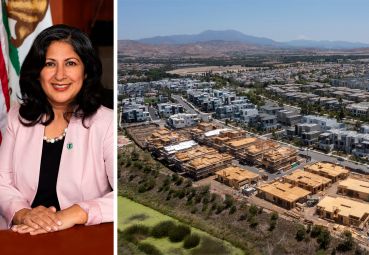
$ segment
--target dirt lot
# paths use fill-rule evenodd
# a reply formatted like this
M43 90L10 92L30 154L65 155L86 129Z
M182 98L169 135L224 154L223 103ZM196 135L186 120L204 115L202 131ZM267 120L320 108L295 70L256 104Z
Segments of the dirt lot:
M154 131L158 129L158 126L154 124L145 124L141 125L132 127L128 127L127 130L128 134L130 135L137 145L138 144L142 149L146 138L151 135Z

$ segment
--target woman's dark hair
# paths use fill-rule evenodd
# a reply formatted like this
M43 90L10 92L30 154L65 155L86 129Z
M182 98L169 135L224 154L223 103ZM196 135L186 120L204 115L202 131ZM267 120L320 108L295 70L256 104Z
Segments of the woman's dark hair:
M19 80L22 97L22 102L19 110L22 124L26 126L33 126L39 123L46 125L50 124L54 118L54 113L45 93L42 88L39 80L41 71L45 64L47 50L51 43L57 41L67 42L71 45L84 64L85 76L82 87L75 99L70 105L74 115L82 119L83 124L85 119L95 114L101 103L101 95L102 87L101 83L102 67L100 60L97 55L88 36L78 29L65 25L55 25L44 30L36 37L30 50L24 61L20 71L20 80Z

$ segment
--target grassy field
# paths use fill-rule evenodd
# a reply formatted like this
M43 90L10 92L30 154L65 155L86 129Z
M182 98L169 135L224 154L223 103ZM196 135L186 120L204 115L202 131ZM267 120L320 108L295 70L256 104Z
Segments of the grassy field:
M229 254L240 255L244 252L225 241L215 238L204 232L195 228L191 228L192 232L200 235L201 239L200 245L193 249L187 250L182 247L183 242L175 243L170 242L168 238L162 238L158 239L150 237L140 242L146 242L155 246L163 252L163 254L201 255L211 254L218 255L216 254L222 255ZM134 224L142 224L151 227L160 222L167 220L172 220L178 222L177 220L145 206L123 197L118 197L118 227L121 231Z

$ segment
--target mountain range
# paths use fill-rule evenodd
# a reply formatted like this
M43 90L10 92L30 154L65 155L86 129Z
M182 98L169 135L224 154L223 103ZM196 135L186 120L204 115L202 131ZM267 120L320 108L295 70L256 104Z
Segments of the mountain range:
M284 42L278 42L268 38L247 35L235 30L224 30L222 31L208 30L201 33L192 35L182 35L158 36L137 40L138 42L151 45L180 45L214 41L233 42L243 43L258 46L264 46L276 48L304 48L327 49L346 49L369 48L369 44L357 42L335 41L330 41L326 40L322 41L304 40L295 40Z

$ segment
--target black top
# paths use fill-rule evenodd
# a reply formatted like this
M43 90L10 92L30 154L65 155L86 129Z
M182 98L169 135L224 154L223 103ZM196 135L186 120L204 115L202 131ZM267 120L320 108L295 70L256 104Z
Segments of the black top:
M64 142L64 138L60 140L53 143L49 143L43 140L43 145L41 161L40 170L39 180L37 192L34 200L31 206L32 208L36 207L40 205L47 207L54 206L59 212L60 207L56 191L56 187L61 157Z

